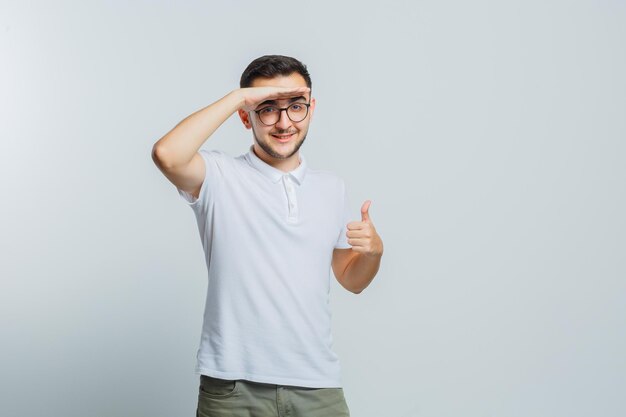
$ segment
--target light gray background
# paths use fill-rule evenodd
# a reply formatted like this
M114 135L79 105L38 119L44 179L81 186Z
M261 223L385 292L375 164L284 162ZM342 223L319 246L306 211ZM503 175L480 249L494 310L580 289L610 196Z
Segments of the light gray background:
M372 284L359 296L345 291L333 280L332 295L334 347L342 362L345 394L354 417L485 417L622 416L626 414L626 195L626 89L625 4L621 1L437 1L384 2L65 2L2 2L0 9L0 183L1 187L0 412L3 416L195 416L198 380L193 372L206 290L206 269L193 213L149 158L152 145L183 118L237 88L241 72L252 59L272 52L301 58L311 72L317 109L303 152L313 167L332 170L346 179L355 221L364 200L372 199L370 215L385 244L382 267ZM203 146L236 155L246 152L253 139L235 114Z

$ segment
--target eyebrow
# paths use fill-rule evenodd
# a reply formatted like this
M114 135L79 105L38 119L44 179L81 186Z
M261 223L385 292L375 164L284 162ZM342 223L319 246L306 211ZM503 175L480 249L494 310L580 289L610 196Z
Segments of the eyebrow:
M278 101L274 100L266 100L257 106L257 108L267 104L271 104L276 105ZM290 98L289 101L290 104L298 100L300 100L302 99L306 101L307 100L306 97L302 96L300 96L298 97Z

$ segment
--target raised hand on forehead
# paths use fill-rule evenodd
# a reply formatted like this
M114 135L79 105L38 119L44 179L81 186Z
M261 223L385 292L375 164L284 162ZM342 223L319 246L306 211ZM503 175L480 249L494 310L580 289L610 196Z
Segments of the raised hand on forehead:
M310 87L292 87L270 86L265 86L261 87L251 87L239 89L244 98L244 102L242 109L246 111L252 111L261 103L267 100L277 100L286 99L299 96L306 96L306 94L310 92Z

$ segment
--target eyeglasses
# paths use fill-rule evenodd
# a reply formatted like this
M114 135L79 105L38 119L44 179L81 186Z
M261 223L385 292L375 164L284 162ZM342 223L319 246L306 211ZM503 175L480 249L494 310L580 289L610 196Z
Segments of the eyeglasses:
M301 103L298 102L290 104L287 108L279 108L275 106L270 106L257 110L253 110L258 116L261 122L266 125L269 126L276 124L279 120L283 110L285 110L289 119L293 122L299 122L303 120L307 117L310 103Z

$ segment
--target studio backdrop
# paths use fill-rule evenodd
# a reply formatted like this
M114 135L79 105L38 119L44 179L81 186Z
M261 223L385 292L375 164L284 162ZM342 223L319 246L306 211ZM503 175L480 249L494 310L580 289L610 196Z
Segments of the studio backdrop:
M358 295L348 292L331 276L333 346L341 361L344 392L353 417L616 417L626 415L626 66L626 6L612 0L450 1L322 1L308 2L180 1L3 1L0 5L0 343L0 415L7 417L163 417L195 415L199 380L194 371L207 286L207 271L193 213L151 160L152 145L185 117L235 90L246 64L264 54L283 54L302 60L311 74L317 106L302 152L311 168L332 171L345 180L353 219L359 221L361 204L371 199L370 216L385 244L381 267L371 286ZM247 152L253 137L235 114L202 146L237 156Z

